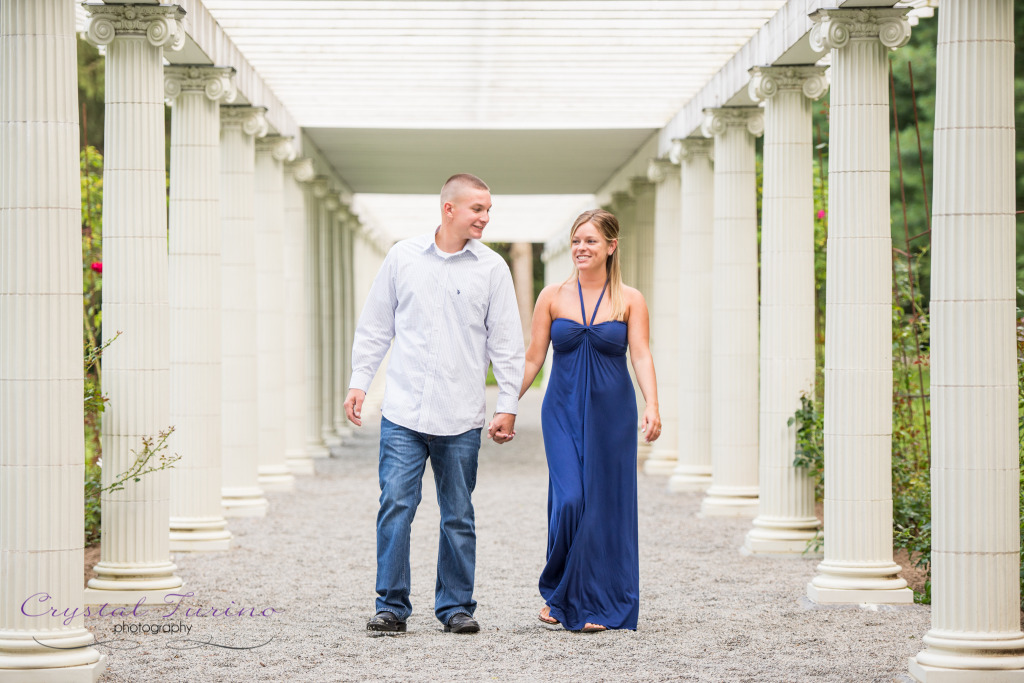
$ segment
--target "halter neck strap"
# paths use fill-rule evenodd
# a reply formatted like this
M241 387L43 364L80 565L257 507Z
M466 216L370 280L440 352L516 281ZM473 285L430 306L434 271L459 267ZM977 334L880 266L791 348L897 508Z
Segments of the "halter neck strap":
M581 308L582 318L585 325L589 326L593 325L609 281L606 280L590 320L589 325L587 325L587 319L583 297L581 284L578 278L577 282Z

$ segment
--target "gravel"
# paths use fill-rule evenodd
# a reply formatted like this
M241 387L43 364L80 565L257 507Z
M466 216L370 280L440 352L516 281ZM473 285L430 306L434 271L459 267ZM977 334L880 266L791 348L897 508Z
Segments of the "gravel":
M377 420L371 418L332 458L318 461L316 476L298 478L294 492L268 494L271 505L267 518L231 520L234 544L230 552L173 555L188 590L195 593L169 618L166 608L151 608L148 616L86 618L108 660L104 681L177 680L228 681L498 680L609 681L906 681L907 659L920 651L931 613L924 605L877 609L816 607L804 598L817 559L749 557L738 552L751 521L698 517L700 494L668 494L665 479L639 476L641 601L639 630L579 635L543 625L536 616L542 604L536 585L545 554L546 472L540 430L539 391L523 400L515 440L502 448L486 441L481 451L476 503L478 544L476 596L481 634L447 635L432 614L439 518L429 467L425 476L423 501L412 531L412 613L406 634L370 636L364 623L374 610ZM185 625L188 634L123 635L124 627L152 623ZM193 613L228 607L231 616Z

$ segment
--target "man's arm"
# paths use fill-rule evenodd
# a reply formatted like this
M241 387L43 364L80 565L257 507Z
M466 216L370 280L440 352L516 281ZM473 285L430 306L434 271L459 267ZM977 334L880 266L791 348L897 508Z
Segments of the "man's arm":
M519 394L524 374L524 351L521 322L511 274L507 266L503 264L492 273L489 303L485 323L487 334L487 351L499 389L495 418L488 429L488 436L500 444L512 439Z
M366 300L354 334L352 356L352 375L349 385L350 389L344 405L348 419L357 426L361 426L361 407L367 391L389 348L395 333L395 313L397 306L397 297L395 283L395 248L391 248L375 278Z

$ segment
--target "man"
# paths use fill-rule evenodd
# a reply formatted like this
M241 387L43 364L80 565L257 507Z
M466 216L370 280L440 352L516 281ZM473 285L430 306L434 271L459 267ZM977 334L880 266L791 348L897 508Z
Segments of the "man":
M379 474L381 493L377 524L376 612L366 625L369 631L403 632L412 609L410 599L410 530L421 495L421 478L429 458L436 483L441 519L434 612L448 633L476 633L480 627L473 617L476 605L473 597L476 539L471 494L475 486L481 433L485 420L485 379L489 361L499 386L497 409L487 434L499 444L511 441L524 369L524 352L520 320L511 275L503 259L479 241L489 220L491 198L488 186L476 176L461 174L450 177L441 190L441 225L431 234L400 241L390 250L370 290L354 336L350 390L345 402L347 418L359 427L366 392L393 339L381 419Z

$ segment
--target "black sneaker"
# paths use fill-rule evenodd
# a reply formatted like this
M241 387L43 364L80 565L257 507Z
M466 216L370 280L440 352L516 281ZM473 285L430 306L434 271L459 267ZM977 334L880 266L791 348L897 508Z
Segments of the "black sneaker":
M379 611L368 621L366 627L368 631L385 632L406 632L406 621L399 621L396 615L388 611Z
M461 633L477 633L480 629L478 622L469 615L464 613L457 613L450 618L448 622L444 627L444 632Z

